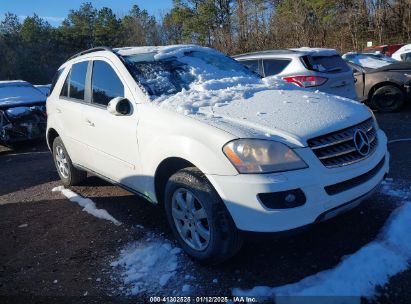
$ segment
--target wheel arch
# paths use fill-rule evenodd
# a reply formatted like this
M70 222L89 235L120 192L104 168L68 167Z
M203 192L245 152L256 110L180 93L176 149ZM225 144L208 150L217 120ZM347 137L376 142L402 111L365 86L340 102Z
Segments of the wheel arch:
M376 90L380 88L385 86L390 85L394 86L400 89L403 93L404 94L405 92L403 87L399 84L395 82L391 81L384 81L376 84L372 87L371 88L368 93L368 97L367 98L369 102L370 102L373 95Z
M57 131L53 128L49 128L51 129L48 129L46 138L47 142L47 144L50 150L52 150L53 143L55 139L55 138L59 137L59 135Z
M191 162L183 158L179 157L168 157L161 162L156 169L154 177L154 188L156 197L159 204L164 204L164 199L165 189L167 182L172 175L181 170L185 168L192 167L199 168Z

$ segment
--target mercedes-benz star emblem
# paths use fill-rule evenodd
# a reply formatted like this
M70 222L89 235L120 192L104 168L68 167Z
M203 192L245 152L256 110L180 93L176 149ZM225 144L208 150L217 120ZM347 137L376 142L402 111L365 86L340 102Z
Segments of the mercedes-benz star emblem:
M370 146L371 146L367 135L365 131L361 129L357 129L354 133L354 137L353 138L355 147L357 151L360 155L365 156L369 154L370 150Z

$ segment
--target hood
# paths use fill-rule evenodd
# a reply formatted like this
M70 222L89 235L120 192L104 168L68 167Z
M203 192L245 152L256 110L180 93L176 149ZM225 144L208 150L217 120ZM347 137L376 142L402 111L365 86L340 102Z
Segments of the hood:
M402 71L406 70L411 71L411 63L407 62L400 62L392 64L373 70L377 72L384 71Z
M308 139L346 128L364 121L370 117L370 110L365 106L355 101L341 97L317 91L299 90L288 91L278 90L264 90L244 98L235 100L228 104L222 106L204 107L193 117L213 126L230 133L239 138L260 138L278 140L294 146L306 146Z
M37 89L30 85L22 84L24 85L15 85L13 82L12 85L0 85L0 108L7 108L11 107L32 105L45 103L47 97Z

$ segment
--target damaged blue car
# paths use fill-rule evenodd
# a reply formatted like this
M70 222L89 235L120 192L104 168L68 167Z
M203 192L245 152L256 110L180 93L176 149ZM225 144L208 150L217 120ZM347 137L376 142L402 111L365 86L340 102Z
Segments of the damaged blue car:
M7 146L12 146L20 142L42 138L45 136L46 125L47 121L46 108L46 95L29 83L25 81L18 80L16 81L0 81L0 144Z

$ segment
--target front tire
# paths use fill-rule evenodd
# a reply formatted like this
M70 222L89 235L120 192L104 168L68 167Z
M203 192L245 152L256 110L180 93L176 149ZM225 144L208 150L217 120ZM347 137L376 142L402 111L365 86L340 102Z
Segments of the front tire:
M74 167L65 147L60 137L56 137L53 143L53 157L56 168L62 182L64 186L72 186L81 183L87 177L87 173Z
M242 242L241 236L225 206L221 199L202 172L195 168L187 168L177 172L171 176L166 186L165 197L165 207L167 218L174 235L182 247L189 255L202 262L209 264L218 264L231 257L241 248Z
M371 105L376 109L382 112L388 113L389 112L394 112L400 110L404 103L405 99L404 93L399 87L392 85L387 85L377 89L373 94L371 98Z

